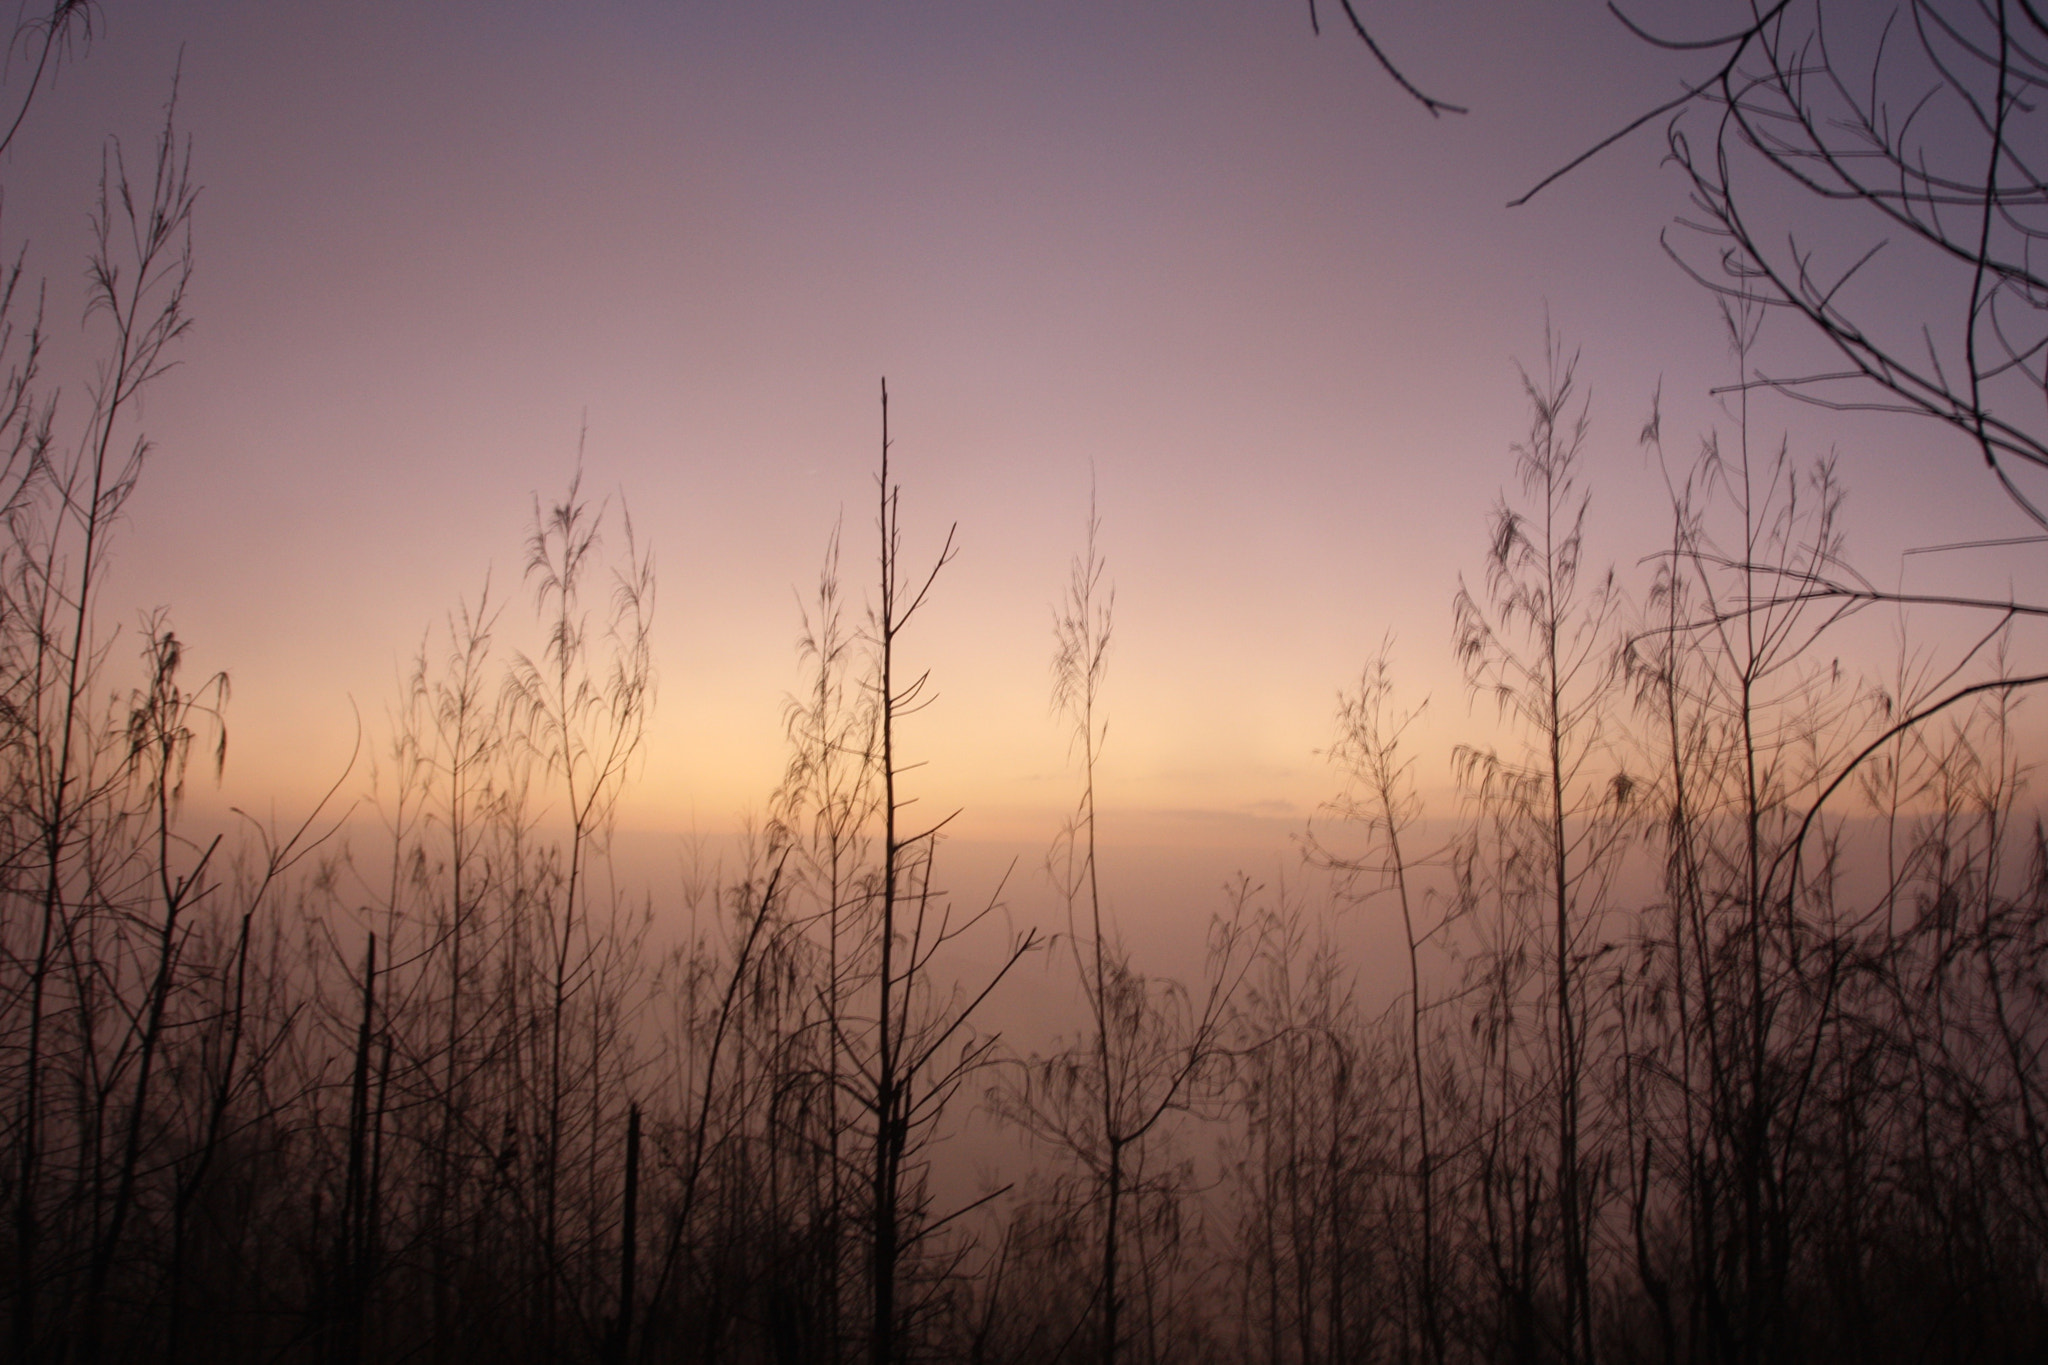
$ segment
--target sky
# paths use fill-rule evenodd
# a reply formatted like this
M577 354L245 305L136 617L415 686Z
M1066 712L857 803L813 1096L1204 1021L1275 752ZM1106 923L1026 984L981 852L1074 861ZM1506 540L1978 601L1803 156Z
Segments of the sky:
M906 734L933 809L959 807L962 839L1042 841L1077 792L1066 734L1048 706L1053 615L1094 500L1116 610L1100 793L1112 841L1226 843L1282 839L1336 791L1326 760L1336 696L1389 638L1404 705L1429 704L1415 735L1417 781L1438 811L1454 808L1450 745L1493 730L1492 704L1471 699L1451 652L1452 595L1482 573L1490 508L1515 486L1511 447L1529 427L1518 365L1541 371L1548 328L1576 353L1588 410L1589 556L1633 579L1668 519L1661 479L1636 440L1657 391L1674 459L1730 414L1708 391L1736 374L1710 298L1668 259L1659 237L1687 207L1657 128L1628 139L1520 209L1508 200L1678 86L1686 59L1651 56L1594 3L1361 5L1409 76L1470 113L1433 119L1386 80L1327 3L1319 37L1304 3L758 4L720 3L182 3L106 4L91 48L60 73L1 170L0 234L48 284L55 369L92 354L79 318L88 211L107 136L140 158L172 91L197 182L191 332L142 409L154 454L114 553L102 624L124 628L166 606L193 669L233 677L223 805L301 812L348 767L359 718L373 755L414 651L464 601L502 603L501 653L532 642L522 549L535 510L581 469L618 552L625 514L656 560L658 711L622 823L635 831L722 830L764 806L784 764L783 699L803 684L794 644L835 524L854 602L871 576L883 378L910 557L959 547L903 646L939 697ZM1874 581L1963 572L1996 591L2030 571L2032 550L1934 571L1903 549L2027 529L1945 434L1757 401L1757 440L1841 459L1851 554ZM1893 618L1843 645L1881 673Z

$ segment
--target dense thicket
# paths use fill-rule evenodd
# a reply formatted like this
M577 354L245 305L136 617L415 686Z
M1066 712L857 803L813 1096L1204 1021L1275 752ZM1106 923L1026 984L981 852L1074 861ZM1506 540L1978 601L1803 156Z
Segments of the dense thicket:
M1328 897L1239 885L1210 908L1209 966L1193 985L1148 975L1100 892L1094 777L1104 743L1112 600L1092 524L1057 623L1054 695L1076 738L1077 806L1050 859L1069 912L1047 949L1075 1005L1063 1044L1024 1058L976 1025L1003 973L956 976L961 936L1002 965L1034 950L938 890L939 828L910 822L915 717L927 689L906 633L951 554L907 558L886 433L864 586L846 590L836 533L800 636L805 682L785 707L790 764L737 868L708 869L672 904L615 884L608 841L651 706L652 566L621 516L580 493L535 505L520 603L464 602L424 639L368 764L373 833L331 804L298 826L190 840L178 812L189 765L224 762L225 678L191 683L167 619L121 635L99 598L109 537L145 470L133 399L161 372L184 327L191 187L168 123L145 174L112 164L90 277L100 380L64 404L41 372L39 330L9 286L0 470L0 1302L12 1361L1364 1361L1838 1361L2034 1359L2048 1342L2048 846L2028 796L2002 623L1959 657L1875 683L1843 674L1820 644L1854 600L1812 588L1846 578L1835 472L1752 442L1746 406L1691 459L1669 460L1670 533L1631 582L1595 568L1586 545L1588 414L1561 346L1531 375L1517 486L1475 534L1484 570L1453 599L1454 637L1474 688L1500 704L1507 738L1454 756L1468 798L1454 836L1425 842L1395 670L1382 656L1338 707L1335 796L1303 840ZM946 1158L977 1102L1031 1145L992 1189L942 1202ZM1409 960L1400 997L1364 998L1333 925L1338 913L1398 916ZM1726 315L1740 357L1756 316L1739 302Z

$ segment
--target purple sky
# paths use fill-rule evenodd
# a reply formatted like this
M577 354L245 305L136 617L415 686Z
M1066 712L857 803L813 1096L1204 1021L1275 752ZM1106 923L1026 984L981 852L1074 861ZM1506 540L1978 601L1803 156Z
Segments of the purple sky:
M1515 361L1541 366L1546 308L1592 392L1592 558L1633 568L1665 525L1660 484L1634 440L1660 379L1674 457L1723 415L1705 393L1734 375L1709 299L1663 257L1657 233L1685 204L1654 129L1614 150L1522 210L1502 206L1541 175L1673 89L1684 64L1652 62L1594 3L1364 5L1413 78L1473 112L1433 121L1379 74L1361 47L1295 2L1093 4L110 3L90 54L64 72L4 168L6 236L50 282L60 356L74 359L85 224L103 133L146 149L183 50L179 116L200 182L192 334L146 404L157 455L116 553L107 620L167 604L195 667L233 673L228 801L301 806L346 763L354 702L374 737L421 634L486 579L507 604L505 647L530 639L518 570L533 499L565 485L587 413L586 487L625 505L658 558L660 709L628 824L720 828L764 801L782 767L781 697L799 685L796 610L843 510L850 590L866 582L881 375L888 376L910 548L933 550L956 519L961 552L907 646L942 694L909 736L935 804L965 806L964 833L1034 839L1072 796L1064 736L1046 708L1051 618L1095 483L1118 608L1102 804L1116 810L1299 820L1334 787L1323 761L1335 693L1390 631L1412 700L1433 697L1417 777L1444 797L1450 744L1492 725L1469 706L1449 649L1451 594L1483 562L1488 506L1514 481L1509 447L1528 427ZM1955 442L1936 432L1767 404L1756 435L1843 457L1854 558L1874 580L1896 582L1904 546L2025 530ZM1994 591L2033 562L2017 556L1966 568Z

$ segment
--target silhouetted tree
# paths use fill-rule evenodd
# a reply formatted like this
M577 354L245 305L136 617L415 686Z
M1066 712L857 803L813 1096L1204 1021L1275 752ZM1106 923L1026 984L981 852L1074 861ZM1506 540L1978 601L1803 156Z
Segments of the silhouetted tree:
M110 688L99 598L112 531L141 474L150 445L133 427L137 397L169 365L171 349L190 323L183 304L191 270L189 222L196 191L172 116L169 105L146 181L135 183L115 142L103 168L88 273L88 316L105 326L105 354L75 432L63 433L55 400L38 392L39 326L14 356L5 395L7 541L0 582L7 806L3 929L9 965L4 1007L10 1113L5 1134L11 1238L10 1341L15 1358L28 1361L72 1345L89 1356L99 1349L99 1314L77 1309L104 1299L134 1202L148 1106L180 951L180 917L201 893L202 868L186 865L168 826L188 699L176 686L178 650L167 629L151 628L150 679L129 716L100 706ZM84 7L64 5L16 33L41 54L10 139L48 63L88 27ZM38 1306L46 1288L70 1283L82 1263L86 1281L69 1322L43 1319ZM0 303L13 310L18 263Z
M1415 1294L1424 1353L1439 1365L1445 1358L1438 1200L1439 1158L1430 1121L1431 1080L1425 1026L1430 1011L1423 980L1423 955L1445 926L1423 924L1419 892L1411 886L1411 853L1404 852L1403 839L1421 816L1421 804L1412 784L1413 757L1403 752L1403 738L1418 712L1396 712L1388 644L1364 668L1356 691L1340 696L1337 739L1327 755L1344 773L1345 790L1323 810L1343 824L1364 825L1368 845L1363 852L1337 852L1310 826L1304 842L1310 861L1339 875L1341 893L1359 905L1390 892L1401 916L1407 968L1406 1033L1407 1073L1414 1123L1418 1240Z
M1556 1219L1557 1347L1569 1362L1593 1357L1592 1229L1601 1195L1598 1129L1584 1120L1589 1039L1597 994L1586 982L1600 954L1609 883L1626 833L1631 787L1625 774L1612 770L1605 732L1615 684L1614 584L1611 572L1582 588L1580 577L1587 496L1577 487L1577 467L1587 426L1586 411L1574 393L1575 362L1553 338L1546 338L1547 375L1541 384L1523 375L1533 414L1530 435L1517 450L1518 474L1534 505L1527 513L1505 503L1495 511L1484 602L1462 588L1456 602L1457 647L1471 685L1527 729L1532 747L1525 757L1468 748L1460 765L1501 837L1504 855L1495 868L1503 904L1544 921L1546 979L1539 1011L1548 1023L1542 1067L1545 1104L1553 1109L1552 1202Z
M1029 1058L990 1096L995 1110L1061 1156L1079 1162L1083 1187L1068 1214L1100 1209L1092 1239L1093 1283L1090 1302L1098 1321L1097 1354L1108 1365L1121 1357L1126 1335L1124 1315L1130 1259L1128 1229L1147 1220L1173 1222L1182 1192L1171 1173L1171 1157L1148 1147L1168 1118L1215 1101L1229 1053L1228 1021L1244 970L1242 906L1211 924L1209 954L1199 992L1139 973L1104 904L1098 868L1096 770L1108 727L1101 700L1112 635L1114 590L1103 585L1105 565L1098 548L1099 522L1091 499L1085 552L1072 561L1067 592L1054 621L1053 705L1068 727L1081 767L1081 794L1048 863L1069 915L1066 941L1089 1016L1089 1032L1048 1056Z
M903 811L915 800L902 792L902 777L911 766L898 751L898 723L930 703L929 672L909 676L901 670L898 643L954 552L952 532L927 571L905 573L898 487L890 478L886 382L882 387L883 432L879 493L879 596L870 614L877 767L882 825L872 919L874 1017L863 1023L854 1062L862 1077L870 1148L868 1225L870 1234L868 1352L871 1365L886 1365L899 1357L909 1306L898 1297L903 1258L925 1238L926 1209L921 1174L914 1163L959 1087L988 1061L996 1040L970 1032L974 1009L1037 941L1031 930L1016 938L996 972L969 996L956 989L940 1001L932 962L938 953L985 918L996 903L955 923L950 901L932 882L936 844L944 819L920 829L902 823Z

